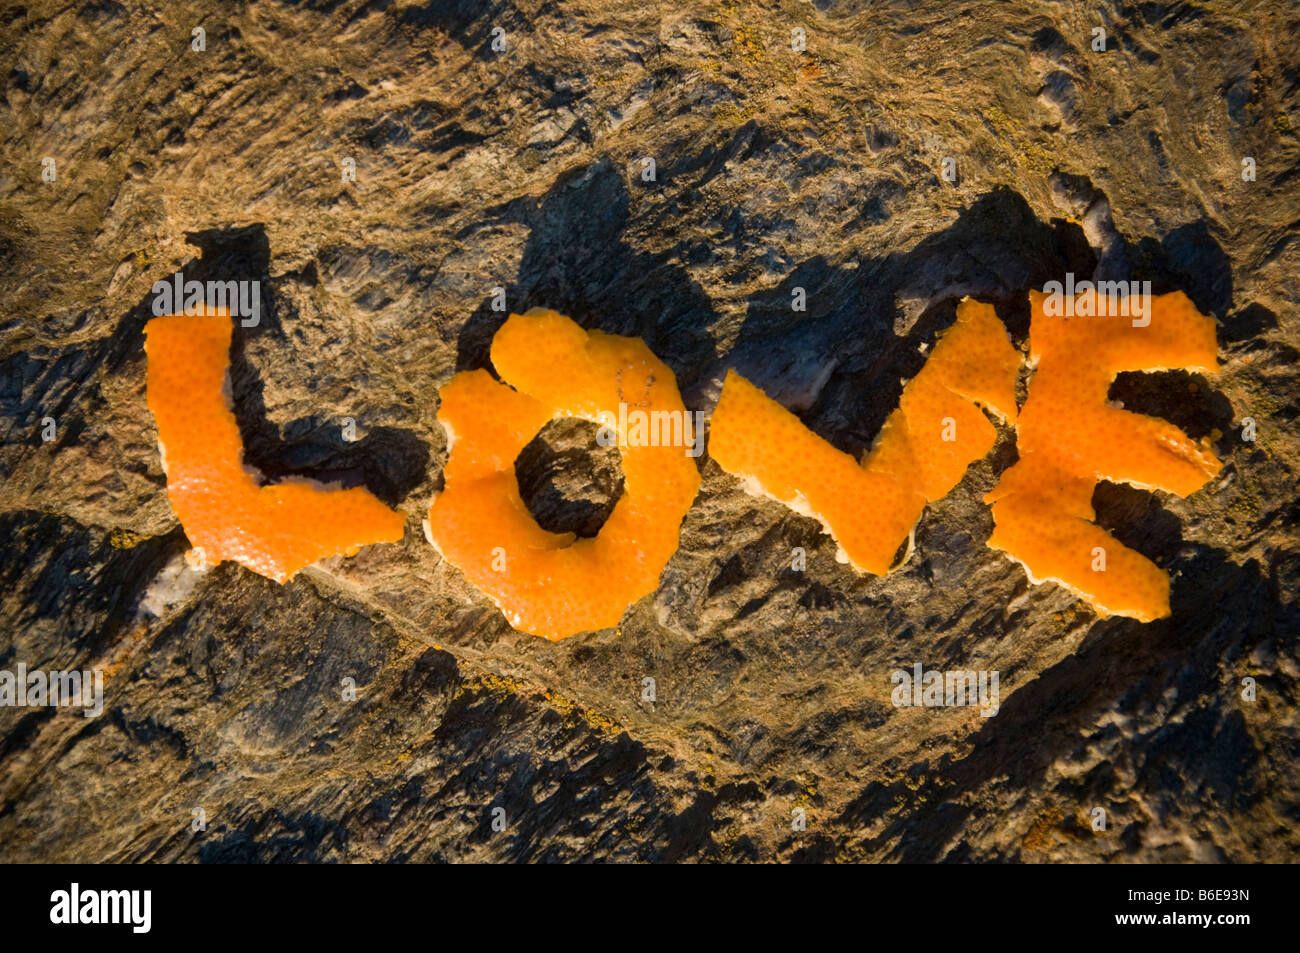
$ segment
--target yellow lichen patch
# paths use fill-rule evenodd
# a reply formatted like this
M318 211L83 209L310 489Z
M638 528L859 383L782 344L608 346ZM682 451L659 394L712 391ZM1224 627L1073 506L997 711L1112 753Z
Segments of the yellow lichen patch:
M1015 418L1014 383L1020 360L992 306L966 298L959 304L956 322L940 338L921 372L904 388L899 408L888 418L863 466L810 431L792 414L733 371L728 374L711 422L709 454L726 470L746 480L747 487L819 520L836 540L843 557L857 569L881 575L888 571L893 555L919 519L926 503L942 497L960 481L967 466L990 451L997 432L975 404L983 405L1005 419Z
M542 308L511 316L494 337L490 358L505 384L483 370L458 373L442 390L439 419L452 438L444 490L434 501L426 524L430 540L448 560L497 604L515 628L553 640L617 624L628 605L657 588L660 573L677 547L679 526L699 487L698 470L682 445L641 445L624 430L620 404L648 414L686 414L672 372L638 339L585 331L569 318ZM546 531L535 522L521 497L514 470L514 459L544 424L556 416L573 416L610 426L617 439L624 479L624 491L597 536L586 539Z
M130 549L136 546L147 538L147 537L129 530L118 528L114 528L110 534L109 538L109 542L112 547L116 549Z
M1033 581L1056 580L1082 596L1103 615L1118 614L1146 621L1170 615L1168 577L1154 563L1123 545L1093 523L1092 492L1098 480L1128 483L1146 489L1163 489L1186 497L1219 471L1218 458L1165 421L1114 408L1106 402L1110 384L1118 372L1177 368L1217 371L1217 345L1213 320L1200 314L1181 291L1152 298L1150 314L1139 321L1122 314L1095 315L1099 302L1094 291L1077 297L1073 315L1047 313L1048 296L1032 291L1031 358L1037 365L1017 427L1020 459L988 495L996 526L988 543L1024 565Z
M401 539L404 519L363 489L329 489L301 479L260 487L257 475L244 467L242 439L225 393L232 325L226 312L213 309L199 315L173 315L155 318L147 324L148 404L157 425L169 500L201 562L213 565L227 558L282 584L307 565L327 556L354 553L363 545Z

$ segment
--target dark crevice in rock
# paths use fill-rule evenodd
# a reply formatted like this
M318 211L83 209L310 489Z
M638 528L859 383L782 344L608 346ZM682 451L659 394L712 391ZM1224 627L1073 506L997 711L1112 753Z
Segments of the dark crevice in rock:
M1125 410L1165 419L1175 425L1193 439L1211 436L1217 431L1219 438L1231 430L1234 417L1230 402L1201 374L1178 370L1155 372L1123 372L1117 375L1109 390L1108 399L1123 403Z
M614 446L600 446L597 439L599 428L592 422L578 418L562 417L547 423L523 449L515 461L515 471L521 496L534 518L542 528L555 533L573 532L580 537L595 537L608 518L625 488L618 449Z

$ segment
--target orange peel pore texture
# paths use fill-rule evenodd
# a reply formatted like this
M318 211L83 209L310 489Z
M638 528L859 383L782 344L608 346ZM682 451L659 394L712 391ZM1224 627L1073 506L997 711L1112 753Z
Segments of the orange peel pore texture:
M204 314L159 316L146 324L147 400L157 426L169 500L191 543L207 564L231 560L283 584L301 569L328 555L356 553L362 545L402 539L404 519L364 489L328 489L301 479L265 486L243 465L243 447L236 420L225 395L232 321L224 310L208 309Z
M985 499L993 505L995 529L988 542L1024 566L1032 581L1056 580L1090 603L1103 616L1115 614L1148 621L1170 615L1168 575L1151 561L1123 545L1095 523L1091 498L1097 481L1125 482L1144 489L1161 489L1186 497L1220 471L1219 459L1168 422L1109 406L1108 390L1118 372L1177 368L1210 372L1218 370L1214 320L1199 313L1181 291L1152 298L1149 325L1135 327L1128 316L1047 315L1043 293L1031 292L1031 358L1037 365L1017 426L1019 458Z
M884 575L898 548L917 523L926 503L940 498L960 482L968 464L985 456L996 440L996 429L978 408L982 405L1008 421L1016 417L1014 386L1020 360L992 306L966 298L959 304L956 322L941 335L923 369L904 387L899 407L887 420L862 466L808 429L799 419L734 371L729 371L710 425L709 455L727 471L744 479L750 492L771 497L799 512L817 518L838 543L841 558L858 570Z
M450 455L444 471L445 487L432 504L425 527L431 542L468 580L496 603L514 628L552 640L616 625L629 605L657 588L660 574L677 547L680 523L698 491L700 473L681 445L630 446L618 412L620 403L640 411L686 413L672 372L640 339L587 331L566 316L537 307L522 315L512 314L494 337L490 357L504 384L482 369L458 373L441 391L438 418L449 435ZM617 434L625 489L596 537L582 539L546 531L535 522L520 494L513 463L522 449L549 420L569 415L609 426Z

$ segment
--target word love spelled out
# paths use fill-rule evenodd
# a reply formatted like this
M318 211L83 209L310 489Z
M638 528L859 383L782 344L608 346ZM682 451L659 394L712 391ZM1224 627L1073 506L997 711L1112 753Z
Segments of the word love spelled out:
M985 411L1016 427L1019 458L988 495L996 528L987 543L1023 566L1034 583L1052 580L1066 586L1100 612L1150 621L1170 614L1168 574L1097 526L1090 499L1097 481L1106 480L1188 496L1219 471L1216 456L1165 421L1114 408L1107 400L1110 383L1121 370L1218 370L1214 325L1180 291L1151 298L1139 322L1088 289L1063 308L1050 296L1031 291L1030 365L1034 370L1024 408L1017 409L1014 387L1023 362L991 305L966 298L861 463L814 434L799 419L734 371L729 371L710 423L709 454L749 490L816 518L839 545L838 558L860 572L884 575L928 503L944 497L993 446L998 432ZM430 543L498 606L517 629L553 640L617 624L628 606L657 588L662 570L678 546L680 523L699 490L700 422L683 405L672 371L639 339L586 330L553 310L511 315L492 340L491 359L500 381L483 369L458 373L441 389L438 419L449 437L444 489L433 501L424 525ZM281 583L320 558L402 538L403 518L362 488L338 489L299 479L268 485L243 463L243 448L227 394L231 320L222 308L154 318L147 329L148 402L157 422L169 499L202 563L231 559ZM600 424L603 444L619 447L624 491L596 537L545 531L528 512L515 477L515 458L547 422L565 415Z

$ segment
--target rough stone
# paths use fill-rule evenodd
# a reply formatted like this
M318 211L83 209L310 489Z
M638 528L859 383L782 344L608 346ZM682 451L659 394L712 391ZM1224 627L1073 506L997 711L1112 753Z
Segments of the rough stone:
M1300 285L1300 13L1290 4L772 0L660 7L626 0L121 4L34 0L0 12L0 667L104 669L105 713L0 708L0 859L7 861L749 860L1294 861L1300 848L1297 704ZM790 402L813 430L852 454L864 452L963 294L993 301L1018 347L1027 340L1027 289L1094 270L1106 266L1189 296L1220 322L1221 374L1124 376L1111 397L1212 438L1225 470L1188 500L1102 484L1094 498L1101 523L1172 573L1173 617L1146 625L1098 617L1057 585L1030 586L1022 570L984 545L993 524L981 497L1016 456L1011 432L919 521L910 557L886 578L855 576L812 521L752 497L704 455L702 487L658 592L631 607L620 626L553 644L519 633L426 542L420 527L447 456L436 395L457 369L487 367L497 286L512 310L549 306L594 329L640 336L674 371L690 409L708 411L728 365ZM180 270L197 279L261 281L262 324L236 330L231 391L250 461L272 480L295 474L366 486L407 515L405 541L326 561L282 587L229 563L194 577L170 506L145 393L143 339L152 283ZM894 708L889 673L913 665L1000 672L1001 710ZM562 481L554 507L590 492ZM1092 27L1107 28L1107 52L1091 52ZM807 30L807 52L791 51L792 27ZM957 183L940 178L942 158L957 160Z

